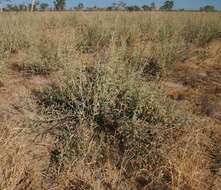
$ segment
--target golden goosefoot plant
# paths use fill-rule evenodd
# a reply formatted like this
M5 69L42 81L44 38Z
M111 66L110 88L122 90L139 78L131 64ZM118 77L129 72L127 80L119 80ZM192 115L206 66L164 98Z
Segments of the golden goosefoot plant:
M0 35L0 57L12 56L20 51L26 54L25 60L20 65L20 71L33 75L45 74L55 82L40 90L35 90L29 98L36 100L37 108L33 105L32 111L37 113L39 117L33 121L29 119L30 129L44 136L52 136L53 142L49 142L52 147L49 151L49 164L39 172L41 189L92 189L96 190L109 189L166 189L170 190L183 189L206 190L211 188L213 175L210 168L212 160L209 154L211 150L210 127L213 122L195 115L185 109L188 105L184 103L179 105L165 96L161 88L161 82L165 79L167 72L176 62L185 60L189 56L188 52L191 47L204 48L212 40L219 38L221 30L220 13L209 14L199 13L183 13L139 12L135 13L119 12L99 12L85 13L80 12L76 13L48 13L18 14L6 13L0 16ZM24 168L24 174L28 179L13 174L9 181L0 182L0 187L6 189L10 186L10 182L14 180L16 188L17 182L24 183L31 188L34 182L31 170ZM16 171L17 167L11 167L12 171ZM3 138L2 144L6 144ZM20 123L24 122L22 118Z
M132 69L129 73L126 65L122 63L118 63L118 67L111 61L104 65L100 62L90 65L86 63L74 64L70 64L64 70L63 77L57 79L54 84L40 91L34 92L40 111L46 119L43 123L39 122L38 127L45 126L45 122L49 124L49 129L46 127L42 133L54 135L56 140L54 148L51 152L49 171L46 176L50 179L55 179L59 180L60 188L75 188L80 187L84 189L105 189L109 188L124 189L140 189L144 188L155 189L155 188L174 189L178 187L183 188L191 188L192 185L205 189L209 186L201 182L197 182L198 177L205 179L211 174L202 168L203 164L210 165L207 162L203 163L199 160L205 158L199 156L205 149L196 143L202 138L202 143L208 143L203 139L207 136L202 132L205 128L200 129L197 135L190 132L198 129L195 118L173 102L162 95L160 90L157 90L157 86L142 80L139 71L136 75ZM190 150L185 145L189 140L193 146ZM197 161L195 167L191 159ZM109 176L108 172L113 172L113 176ZM203 171L202 175L196 174L200 171ZM54 180L49 186L54 184Z

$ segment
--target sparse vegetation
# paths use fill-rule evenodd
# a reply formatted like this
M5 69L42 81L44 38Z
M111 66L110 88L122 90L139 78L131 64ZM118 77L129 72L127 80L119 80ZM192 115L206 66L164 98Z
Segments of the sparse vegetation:
M220 59L221 17L220 13L154 12L119 12L115 12L35 13L3 13L0 17L0 49L0 125L4 126L0 131L0 169L0 189L82 189L105 190L109 189L124 190L158 189L175 190L203 190L211 189L218 190L220 166L217 166L217 160L221 153L221 148L218 144L221 135L214 136L213 131L219 128L220 79L221 73ZM146 11L156 9L154 5L143 7ZM122 9L126 4L115 4L115 9ZM140 7L126 7L132 11L140 9ZM171 10L173 6L169 4L164 10ZM4 90L1 92L1 80L4 84ZM58 10L62 10L63 3Z

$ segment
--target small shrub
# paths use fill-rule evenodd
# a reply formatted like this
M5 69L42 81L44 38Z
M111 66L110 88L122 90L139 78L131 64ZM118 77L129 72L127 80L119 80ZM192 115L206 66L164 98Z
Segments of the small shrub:
M40 104L47 107L51 107L59 112L67 114L67 113L71 113L77 121L84 119L90 121L95 121L103 123L107 120L114 122L135 119L140 119L151 124L155 124L163 122L163 114L161 117L161 108L163 111L164 107L158 107L158 103L155 101L151 91L154 90L147 87L141 87L134 81L130 83L122 84L122 81L116 81L104 70L91 67L86 67L85 70L78 70L77 77L69 76L61 86L51 86L41 93L38 94Z
M145 142L141 134L148 136L152 134L152 126L164 125L165 127L178 126L182 123L179 117L174 114L173 107L160 98L156 90L133 80L127 81L118 80L117 73L113 77L107 70L102 67L90 67L86 66L85 68L78 70L65 76L66 79L58 85L51 86L40 92L35 93L38 104L42 106L45 113L51 117L60 118L64 117L69 124L65 128L63 124L59 127L62 137L59 137L64 143L72 144L75 148L69 148L74 150L85 151L85 141L82 137L82 127L86 126L90 127L90 131L100 140L94 142L99 143L103 134L105 139L104 143L111 143L113 139L115 149L122 155L128 157L133 151L141 151L134 157L143 157L151 148L146 144L150 143L152 137ZM106 151L101 149L101 155L106 155ZM140 128L136 128L136 123L141 123ZM70 135L76 139L71 138L74 145L70 142ZM138 149L141 142L144 144ZM80 146L82 149L76 148ZM76 131L81 131L79 134ZM66 139L65 134L68 134ZM74 136L77 134L81 136ZM85 153L78 153L81 155ZM111 137L109 140L106 139Z

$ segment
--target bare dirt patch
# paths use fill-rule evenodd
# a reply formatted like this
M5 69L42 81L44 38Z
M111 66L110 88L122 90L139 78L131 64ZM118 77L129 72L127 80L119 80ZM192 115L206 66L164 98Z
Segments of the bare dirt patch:
M221 58L220 60L221 52L221 40L217 40L209 44L208 48L199 51L203 52L204 59L203 60L198 57L192 57L182 62L176 64L174 70L170 74L169 79L170 80L164 83L167 95L173 99L180 101L185 102L184 106L190 105L190 111L200 116L204 116L208 117L212 119L210 131L211 131L210 140L212 148L212 152L210 154L212 161L210 171L211 169L212 179L211 189L216 190L221 188L221 182L220 178L221 172L221 148L220 144L221 136ZM213 120L215 123L212 124ZM194 54L194 51L191 53Z
M8 190L13 189L20 190L33 188L37 189L41 188L41 180L42 176L41 174L48 164L49 160L49 151L51 144L51 139L49 136L42 138L36 138L37 134L30 127L35 119L38 117L35 111L33 102L30 94L33 89L40 88L50 83L49 77L37 76L27 78L16 70L12 69L12 65L19 64L22 62L22 55L18 53L11 56L5 63L8 69L1 86L0 91L0 124L2 128L0 138L0 149L1 153L0 160L0 168L3 168L0 172L0 187L7 187Z
M168 95L175 99L184 99L189 101L192 105L194 112L198 114L202 114L213 118L221 121L221 109L220 105L221 99L221 62L220 58L221 52L221 41L219 40L211 43L207 49L203 51L201 51L206 58L203 60L198 57L192 57L182 62L176 63L175 67L169 77L171 81L165 83L168 88L173 90L167 91ZM194 55L195 51L190 53ZM173 86L170 85L172 82Z

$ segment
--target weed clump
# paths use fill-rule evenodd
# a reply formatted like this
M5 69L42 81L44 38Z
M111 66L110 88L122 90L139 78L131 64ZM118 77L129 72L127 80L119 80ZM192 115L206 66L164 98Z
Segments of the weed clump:
M160 98L159 93L154 87L150 87L139 81L129 79L125 81L119 79L123 76L118 76L119 73L111 74L108 67L98 66L86 66L75 71L65 75L66 80L64 80L39 92L35 92L38 104L43 108L43 112L49 117L53 118L52 121L57 121L53 130L57 130L57 146L62 148L57 157L63 157L59 161L72 159L84 159L85 163L89 163L94 160L92 165L100 167L109 160L117 168L125 167L124 177L129 178L133 170L139 170L146 167L149 164L154 166L158 164L162 164L163 156L158 149L163 143L166 137L158 131L158 127L164 126L165 129L175 127L177 131L185 123L185 119L174 113L174 107L164 99Z
M181 34L186 42L195 44L198 46L204 46L213 40L221 37L221 27L220 23L215 20L212 22L211 22L208 20L197 20L190 21L190 20L184 24Z
M136 81L132 81L128 84L121 81L113 81L117 79L113 79L104 69L91 67L87 67L82 70L78 70L78 75L74 77L70 76L59 86L55 85L48 88L38 94L39 99L39 103L46 107L51 107L59 112L67 114L70 113L79 121L82 119L94 122L95 120L99 124L105 123L106 119L113 122L131 120L140 120L145 121L151 124L165 123L163 116L166 108L160 106L156 99L157 95L154 94L155 90L147 86L140 86Z
M34 48L34 47L29 50L29 54L27 59L25 63L21 66L20 70L21 70L27 74L31 74L35 75L42 74L49 74L54 71L57 71L61 66L62 65L61 61L61 56L59 51L59 47L57 43L48 39L49 38L44 37L42 38L41 38L37 48Z
M97 52L97 51L109 46L109 44L111 37L110 31L106 30L103 26L103 28L98 24L94 24L92 25L84 26L80 26L79 31L79 39L76 45L76 49L83 53L92 53Z
M10 18L6 16L5 18L1 20L0 37L0 57L4 57L4 56L12 54L17 52L22 49L26 49L30 47L32 43L31 41L33 33L32 34L31 28L24 25L24 23L17 19L10 19Z

